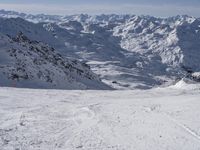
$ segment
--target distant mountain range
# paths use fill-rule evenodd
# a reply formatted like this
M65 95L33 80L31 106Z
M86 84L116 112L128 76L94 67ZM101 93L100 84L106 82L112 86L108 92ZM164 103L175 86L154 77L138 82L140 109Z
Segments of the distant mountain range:
M167 86L183 78L188 78L199 82L200 62L200 19L188 16L178 16L166 18L157 18L149 16L123 15L102 15L92 16L85 14L64 16L40 15L31 15L10 11L0 10L0 25L1 41L0 48L2 52L0 59L0 73L6 78L0 81L4 86L12 85L13 80L21 87L25 86L30 87L74 89L109 89L113 88L120 89L136 89L134 88L146 89L159 86ZM74 69L65 68L65 63L68 63ZM25 64L32 67L25 67L25 71L21 71ZM62 59L62 64L58 62L57 57ZM18 75L16 69L21 68ZM47 82L50 76L51 83ZM16 78L12 78L14 73ZM71 59L75 60L75 64ZM32 71L28 69L34 68ZM103 84L100 79L104 82ZM37 59L41 61L34 60Z

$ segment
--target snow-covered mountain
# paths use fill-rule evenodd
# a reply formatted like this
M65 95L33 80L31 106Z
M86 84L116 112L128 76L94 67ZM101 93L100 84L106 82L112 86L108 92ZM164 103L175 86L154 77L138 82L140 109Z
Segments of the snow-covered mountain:
M10 35L12 37L21 32L30 39L44 42L58 50L61 55L78 59L87 63L96 74L98 74L103 81L113 87L119 89L129 89L140 88L144 89L162 85L169 85L182 78L188 78L198 80L198 78L193 74L198 74L200 71L200 20L196 18L184 15L166 18L157 18L149 16L121 15L105 15L91 16L86 14L65 16L37 15L30 15L9 11L0 10L1 19L0 24L0 32Z
M190 150L200 150L200 100L200 19L188 16L179 16L167 18L157 18L149 16L121 15L105 15L91 16L86 14L66 16L34 15L8 11L0 10L0 150L31 150L36 149L47 150L52 149L61 150L130 150L137 149L144 150L148 149L159 150L163 149ZM149 89L147 90L113 90L118 89Z
M85 15L81 15L78 17L72 17L64 23L62 21L55 23L48 23L44 24L44 27L59 39L65 43L66 47L76 53L82 59L88 62L96 73L100 74L106 83L116 88L149 88L167 83L170 84L179 79L187 76L188 72L195 72L200 70L199 59L200 61L200 47L199 43L200 35L200 22L199 20L189 16L178 16L164 19L147 16L140 16L126 15L122 16L114 15L89 16Z
M45 88L68 89L110 89L107 85L103 84L98 77L98 76L91 72L89 66L76 60L71 60L62 56L53 48L41 42L33 41L29 40L23 33L19 33L16 37L13 38L7 35L0 33L0 49L1 53L0 58L0 86L8 86L32 88Z
M7 18L18 18L18 17L22 18L26 20L28 20L32 22L38 23L39 22L55 22L60 21L61 16L53 15L55 16L41 14L35 15L28 14L22 13L17 12L13 11L0 10L0 17Z

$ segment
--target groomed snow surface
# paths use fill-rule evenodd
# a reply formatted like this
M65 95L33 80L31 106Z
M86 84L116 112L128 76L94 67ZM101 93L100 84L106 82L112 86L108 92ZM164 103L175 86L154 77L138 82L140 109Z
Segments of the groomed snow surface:
M120 91L79 91L45 90L18 89L12 88L0 88L0 150L200 150L200 86L196 85L195 86L184 84L182 82L167 88L160 88L148 90Z

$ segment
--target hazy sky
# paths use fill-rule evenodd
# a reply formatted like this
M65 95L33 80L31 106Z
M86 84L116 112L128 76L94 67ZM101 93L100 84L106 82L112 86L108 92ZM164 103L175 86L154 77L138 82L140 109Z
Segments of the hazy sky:
M50 14L77 14L82 13L97 14L106 13L104 14L113 13L124 14L126 13L150 15L159 16L163 17L181 14L185 14L200 17L200 0L95 0L39 0L0 0L0 9L13 10L21 12L37 14L41 13Z

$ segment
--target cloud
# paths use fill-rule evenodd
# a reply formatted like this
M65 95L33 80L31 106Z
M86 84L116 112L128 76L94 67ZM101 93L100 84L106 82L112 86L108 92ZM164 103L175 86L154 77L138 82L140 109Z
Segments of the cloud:
M42 13L49 14L57 14L61 15L76 14L84 13L93 14L103 14L101 13L108 14L112 13L123 14L130 14L142 15L140 14L149 15L164 17L171 16L181 14L185 14L194 16L199 17L200 11L199 7L195 6L165 5L149 5L145 4L141 5L136 4L136 5L131 4L113 5L63 5L43 4L39 5L35 4L0 4L0 8L3 9L9 10L13 10L26 13L38 14Z

